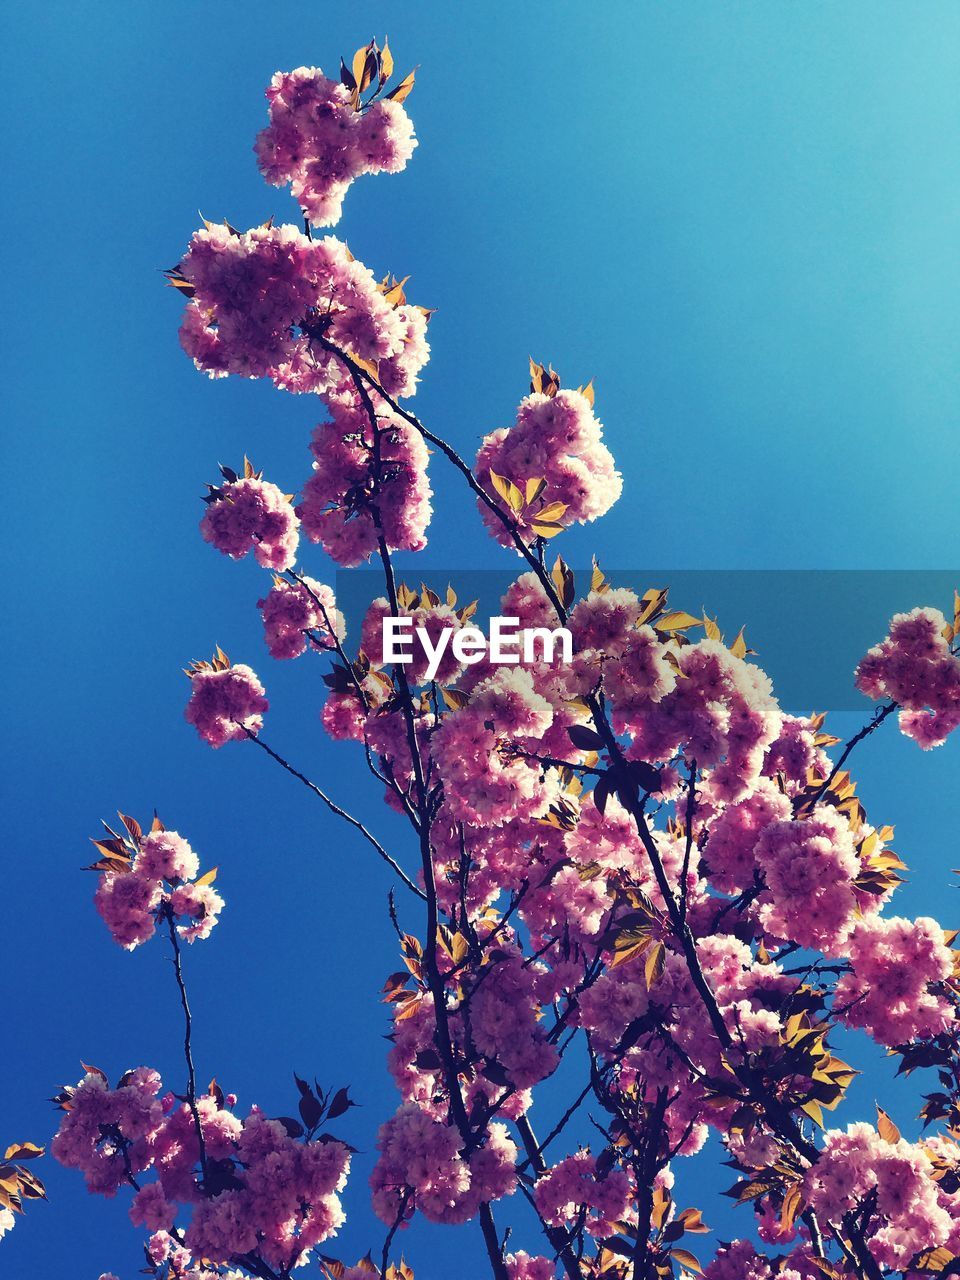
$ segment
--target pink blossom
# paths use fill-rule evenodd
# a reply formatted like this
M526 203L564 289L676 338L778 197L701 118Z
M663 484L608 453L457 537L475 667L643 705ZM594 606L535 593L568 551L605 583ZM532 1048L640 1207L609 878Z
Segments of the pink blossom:
M857 667L856 680L858 688L875 700L888 699L900 706L899 720L902 731L925 749L941 745L960 722L960 657L951 652L948 636L953 634L941 612L931 608L920 608L893 617L887 638L868 652Z
M878 917L859 920L851 932L847 948L853 971L840 979L833 999L841 1019L850 1025L864 1028L880 1043L893 1047L917 1038L934 1037L954 1026L956 1018L952 1002L932 989L952 975L955 955L944 942L943 930L934 920L925 917L912 921L899 917L882 919Z
M290 660L305 652L308 640L318 649L332 649L347 636L344 617L336 607L334 594L331 588L309 577L303 576L293 583L277 576L270 592L256 603L262 615L268 649L274 658Z
M134 864L136 873L144 877L173 882L195 879L199 870L199 859L187 841L174 830L155 830L143 836Z
M411 120L400 103L385 99L361 107L354 105L351 92L340 83L326 78L318 68L301 67L289 72L276 72L266 92L270 123L257 137L255 149L263 177L274 186L291 183L294 196L313 225L334 225L339 219L346 190L356 177L366 173L399 172L405 167L417 144Z
M555 1165L536 1182L535 1195L537 1209L546 1222L558 1227L571 1222L583 1211L587 1212L586 1229L591 1235L602 1236L609 1234L616 1222L627 1214L633 1194L632 1180L624 1170L616 1168L604 1174L598 1174L596 1160L586 1151L581 1151Z
M243 664L237 664L218 670L207 666L194 669L191 673L191 694L184 716L194 726L201 737L216 749L227 742L244 739L249 733L256 733L262 728L262 718L269 705L264 695L264 688L251 668Z
M241 559L252 549L258 564L278 571L290 568L295 560L299 537L298 530L299 522L288 497L276 486L255 476L250 476L231 481L211 490L200 526L204 539L225 554L235 559Z
M515 425L510 429L498 429L485 437L477 457L475 471L483 487L507 515L513 527L524 540L531 543L537 536L534 526L538 512L559 502L565 508L557 518L564 524L585 523L605 514L621 494L622 480L602 439L602 428L588 400L579 391L559 390L552 397L540 392L530 394L520 404ZM504 503L493 484L492 473L510 481L525 495L527 480L546 480L542 493L519 513ZM482 501L477 503L488 530L504 546L514 545L505 525Z
M778 820L765 827L759 836L754 849L757 864L764 874L767 890L761 899L760 918L765 929L772 935L836 955L846 930L858 906L854 883L860 871L860 864L848 823L832 809L821 805L811 817L798 820Z
M431 516L431 489L426 475L427 449L419 433L402 419L386 412L380 415L375 434L365 410L354 393L327 399L331 420L316 427L311 448L314 455L313 473L303 487L302 498L296 510L308 538L322 545L335 561L350 568L369 558L378 548L378 524L388 549L416 551L426 546L425 532Z

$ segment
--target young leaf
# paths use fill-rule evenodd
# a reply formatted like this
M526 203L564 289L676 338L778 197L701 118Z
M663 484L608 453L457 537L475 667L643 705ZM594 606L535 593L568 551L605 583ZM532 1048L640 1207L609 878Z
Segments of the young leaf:
M645 961L644 972L648 991L662 975L664 969L665 955L665 948L663 943L657 942L650 948Z
M44 1149L30 1142L14 1143L7 1149L3 1158L7 1161L22 1161L36 1158L44 1154Z
M391 100L401 103L408 97L414 86L416 68L413 69L395 88L386 95Z
M900 1131L885 1111L877 1104L877 1130L882 1139L889 1143L894 1144L901 1140L901 1135Z
M656 621L656 630L669 632L681 630L694 626L704 625L702 620L684 611L675 611L664 615Z
M380 82L382 86L392 75L394 68L394 60L386 36L381 54L380 61Z
M691 1253L686 1250L677 1248L670 1251L670 1256L684 1267L698 1274L702 1274L703 1270L697 1258Z
M335 1119L345 1113L349 1108L358 1105L349 1098L347 1087L343 1087L337 1091L332 1100L329 1107L328 1114L328 1119Z

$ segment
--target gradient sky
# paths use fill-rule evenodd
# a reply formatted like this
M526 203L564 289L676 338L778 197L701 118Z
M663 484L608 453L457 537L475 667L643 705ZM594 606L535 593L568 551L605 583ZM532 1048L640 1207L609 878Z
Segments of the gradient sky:
M181 718L188 687L179 668L218 644L263 672L273 705L264 737L399 840L400 831L359 776L356 753L327 744L319 728L320 665L269 663L255 606L263 571L219 557L197 535L202 485L246 452L287 490L308 475L307 437L320 406L245 381L207 382L177 347L178 298L161 284L202 214L244 226L296 213L288 195L260 182L250 148L266 114L261 91L276 67L328 66L386 28L400 68L421 64L410 106L422 144L404 175L358 181L337 231L377 273L410 274L412 299L438 308L418 412L469 455L483 432L508 422L527 384L527 355L551 361L570 385L596 379L598 410L627 485L624 499L601 524L565 536L566 559L624 569L945 569L956 566L960 10L952 3L631 2L210 4L68 3L9 6L2 22L9 183L4 283L8 499L6 852L2 934L7 970L0 1139L47 1141L55 1122L45 1098L92 1061L112 1076L146 1062L182 1088L178 1012L170 967L159 941L127 956L112 944L90 905L94 877L80 872L100 815L162 813L219 872L228 907L214 937L186 955L200 1073L277 1115L293 1108L293 1069L334 1086L349 1082L361 1104L340 1131L362 1151L345 1201L351 1221L331 1251L351 1260L382 1241L364 1190L377 1124L394 1108L378 989L396 960L384 908L388 877L312 798L247 744L210 752ZM896 909L960 924L954 889L958 744L925 756L889 728L860 754L861 788L873 818L897 824L897 847L914 871ZM77 1176L44 1162L50 1194L3 1242L0 1273L15 1280L95 1280L102 1269L132 1280L143 1260L121 1203L88 1199ZM807 627L811 651L798 661L847 671L893 609L918 602L896 582L889 596L797 608L787 593L753 619L719 599L677 599L757 636ZM502 566L460 484L434 464L437 536L412 573ZM485 1275L475 1234L417 1227L403 1242L420 1280ZM890 1071L874 1053L848 1113L867 1116ZM724 1184L724 1173L681 1171L687 1204ZM577 1090L557 1080L536 1112L544 1131ZM709 1210L721 1239L749 1229L747 1214ZM898 1088L889 1107L911 1133L911 1096ZM844 736L869 714L865 704L835 718ZM308 572L330 581L331 564L308 547Z

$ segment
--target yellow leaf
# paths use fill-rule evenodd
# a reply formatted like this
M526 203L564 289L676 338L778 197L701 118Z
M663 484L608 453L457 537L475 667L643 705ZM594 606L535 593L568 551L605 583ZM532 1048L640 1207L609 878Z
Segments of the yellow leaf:
M531 390L535 393L544 394L551 398L556 395L560 385L559 377L551 367L545 367L537 362L530 357Z
M646 957L644 971L647 988L651 988L663 973L665 958L665 948L663 943L657 942L651 946Z
M943 1246L929 1250L920 1255L916 1265L924 1271L941 1272L954 1260L954 1255Z
M683 1211L678 1215L677 1221L682 1224L688 1233L707 1233L711 1229L703 1222L701 1211L695 1208L691 1208Z
M668 589L649 589L644 594L641 600L642 610L637 620L637 625L645 624L655 617L666 603L668 596Z
M595 392L592 378L586 386L580 389L582 394L592 408L595 402Z
M394 61L392 53L390 50L387 38L385 38L383 48L381 52L381 83L385 83L393 73L394 65Z
M416 67L386 97L401 104L408 97L414 86Z
M655 1187L653 1193L653 1202L651 1218L651 1224L657 1231L662 1226L668 1214L672 1203L672 1199L669 1192L660 1187Z
M815 1100L811 1099L802 1105L801 1110L811 1118L818 1127L823 1128L823 1116L820 1104Z
M677 1248L670 1250L670 1256L675 1260L688 1269L698 1274L703 1274L702 1268L697 1258L691 1253L684 1249Z
M785 1194L780 1216L781 1226L786 1232L790 1231L803 1205L802 1195L798 1186L794 1184Z
M560 520L567 510L567 504L558 501L554 501L546 505L537 512L537 519L549 522L555 522Z
M195 882L197 886L205 886L213 884L216 879L218 867L214 867L202 876Z
M537 520L530 525L532 531L539 537L547 539L551 538L564 531L564 526L557 523L547 523Z
M526 481L525 490L525 500L528 505L538 498L546 487L547 481L543 478L531 478Z
M745 657L747 653L747 648L744 633L744 628L742 627L730 647L731 653L736 657L741 659Z
M21 1143L15 1143L6 1149L4 1159L8 1161L26 1160L42 1156L45 1149L30 1142L23 1142Z
M703 625L702 620L684 611L673 611L657 619L656 630L671 632L685 629L690 627Z
M715 641L719 641L723 638L720 629L715 619L711 619L704 610L703 619L703 624L707 638Z
M369 81L366 77L368 46L364 46L357 50L353 58L352 65L352 74L357 86L361 92L369 85Z
M518 512L524 507L524 498L518 487L511 481L490 470L490 476L491 484L497 493L514 511Z
M901 1133L889 1116L878 1104L877 1107L877 1129L880 1136L888 1143L895 1144L901 1140Z
M572 603L575 596L575 579L572 571L559 555L551 571L551 577L555 585L559 598L565 607L569 607Z
M643 954L651 944L650 930L643 928L638 929L622 930L614 942L614 955L610 965L611 968L617 967Z

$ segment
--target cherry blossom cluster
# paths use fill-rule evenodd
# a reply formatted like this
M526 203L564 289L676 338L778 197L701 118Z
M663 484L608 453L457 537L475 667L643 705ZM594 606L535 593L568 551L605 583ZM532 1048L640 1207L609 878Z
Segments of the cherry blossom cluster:
M377 282L372 272L352 256L344 244L332 237L314 241L292 226L263 226L241 233L225 224L209 224L194 233L185 256L170 274L171 281L189 300L180 332L183 348L201 370L216 378L230 374L253 378L268 377L287 390L331 395L344 385L344 364L335 351L342 351L361 361L379 363L385 391L409 395L428 356L425 314Z
M831 808L820 807L810 817L775 821L764 827L758 836L753 855L764 876L767 891L761 899L760 918L766 933L831 955L835 954L858 907L855 883L861 868L849 824Z
M211 874L199 876L199 859L187 841L175 831L165 830L157 819L150 833L141 836L138 825L125 818L130 838L126 841L114 835L94 843L107 856L95 865L102 873L94 899L96 908L115 941L127 950L132 950L153 936L160 921L166 918L186 942L209 936L224 905L223 900L213 887Z
M454 817L468 822L497 824L509 819L538 816L546 811L556 787L556 778L545 777L535 762L501 748L506 737L515 748L535 751L551 724L553 716L550 702L536 691L530 672L504 667L480 682L473 690L468 706L441 722L432 740L434 758L444 780L447 803Z
M376 1144L381 1155L371 1176L374 1210L388 1226L418 1209L430 1222L461 1223L475 1216L480 1203L511 1195L515 1189L517 1149L509 1137L505 1124L491 1124L485 1144L465 1158L461 1153L462 1140L456 1129L435 1119L429 1111L407 1102L381 1127Z
M558 520L564 525L594 521L610 509L622 492L622 479L603 440L601 426L594 414L591 401L580 391L559 389L551 383L548 391L534 391L521 402L514 427L497 429L485 437L476 459L475 474L491 498L496 499L512 527L525 542L532 542L545 530L550 537ZM490 533L504 546L514 546L508 527L484 502L477 504Z
M312 438L313 469L296 510L306 535L340 564L352 568L376 553L381 536L389 550L420 551L426 544L425 532L431 516L431 490L426 471L428 452L421 435L405 421L387 410L377 415L374 426L355 389L327 399L331 419L317 427Z
M586 1210L586 1230L593 1236L607 1236L613 1231L617 1222L630 1217L634 1191L631 1179L623 1169L614 1169L598 1175L597 1160L586 1151L580 1151L549 1169L537 1182L535 1194L538 1211L547 1223L558 1226L573 1222Z
M250 734L255 734L262 728L263 716L269 705L262 685L253 670L245 664L232 664L219 650L217 656L210 662L196 660L187 671L191 681L191 694L184 714L188 722L193 724L201 738L214 748L219 748L229 741L242 740Z
M283 494L277 486L255 475L229 479L219 487L210 487L206 510L200 524L201 533L206 541L233 559L242 559L251 549L260 566L280 571L290 568L295 561L299 538L299 522L293 510L290 496Z
M342 613L337 609L334 594L331 588L309 577L299 575L294 582L277 576L269 593L257 602L263 621L267 646L272 657L279 659L291 659L301 655L309 643L320 650L333 649L346 638L346 625Z
M755 1247L747 1241L739 1240L720 1247L714 1260L705 1268L704 1275L707 1280L776 1280L815 1280L824 1274L807 1245L797 1248L781 1259L779 1265L757 1253Z
M839 1017L850 1025L864 1028L877 1042L892 1047L916 1040L933 1038L956 1025L956 1008L944 995L942 985L954 972L955 953L946 945L943 930L933 919L923 917L913 921L900 917L884 918L875 916L860 920L854 925L845 948L852 970L838 981L834 998Z
M244 1263L256 1258L283 1272L308 1260L313 1249L336 1233L344 1218L338 1194L345 1186L350 1163L349 1148L327 1135L305 1136L300 1125L269 1119L255 1105L243 1119L235 1112L236 1098L216 1090L196 1100L195 1109L164 1090L158 1072L142 1067L125 1073L113 1089L102 1072L91 1068L77 1085L65 1087L56 1100L64 1113L51 1150L61 1165L81 1171L91 1192L111 1197L131 1181L137 1189L130 1207L130 1220L152 1233L146 1250L156 1265L175 1257L177 1274L186 1272L194 1260L215 1264Z
M956 633L940 611L932 608L920 608L893 617L887 638L867 653L857 667L856 685L874 700L888 699L900 707L899 721L902 731L925 749L940 746L960 724L960 658L951 650L950 643Z
M289 72L277 72L266 91L270 123L257 137L255 148L261 173L272 186L291 184L292 194L314 226L335 225L341 217L343 199L352 181L359 175L403 171L417 144L411 119L399 101L386 98L362 106L350 87L325 77L318 68L301 67Z
M944 1246L953 1254L960 1248L960 1191L948 1189L955 1180L938 1179L932 1151L925 1145L882 1137L872 1126L856 1122L845 1130L827 1130L821 1156L805 1177L805 1192L811 1206L827 1221L842 1221L850 1214L864 1213L867 1217L866 1244L880 1266L907 1271L919 1252Z

